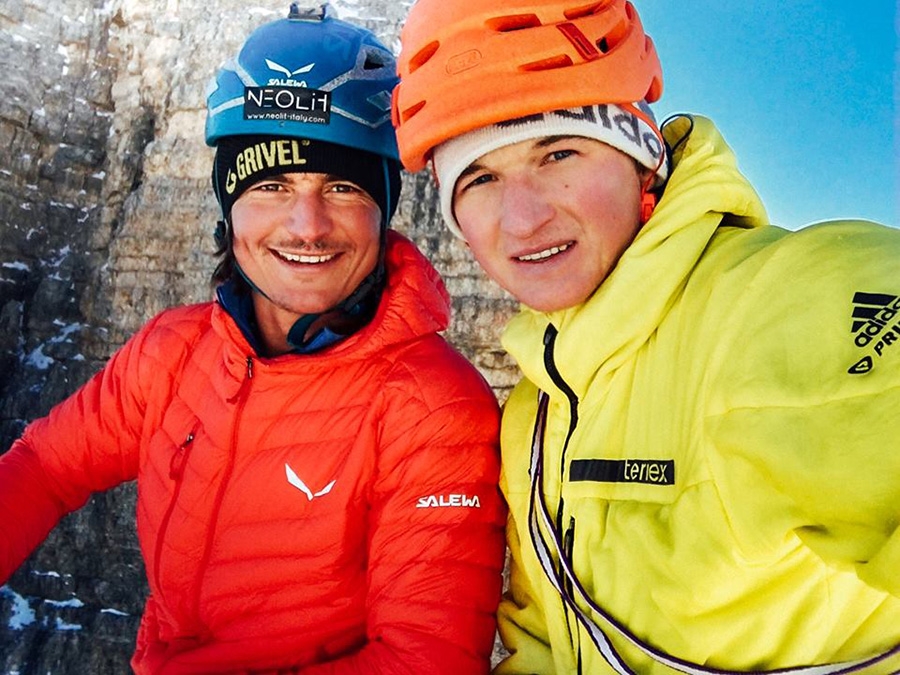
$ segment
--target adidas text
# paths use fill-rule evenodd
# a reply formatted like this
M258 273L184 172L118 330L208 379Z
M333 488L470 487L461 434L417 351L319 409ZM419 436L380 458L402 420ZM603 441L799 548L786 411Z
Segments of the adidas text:
M900 322L897 317L900 312L900 296L881 293L856 292L853 299L852 326L851 330L854 335L854 343L859 349L867 348L870 352L847 370L850 375L863 375L872 371L876 365L874 359L883 357L889 348L900 342Z
M854 299L855 308L853 314L854 322L852 330L855 334L855 343L858 347L862 348L867 346L882 333L889 323L894 320L900 310L900 297L887 295L866 293L857 293ZM876 351L881 354L885 345L883 341L876 346ZM890 344L897 338L893 336L886 344ZM896 331L899 326L895 325L890 328Z
M448 495L430 495L426 497L420 497L417 502L416 507L421 508L456 507L469 508L480 508L480 501L478 495L470 496L463 494L450 494Z

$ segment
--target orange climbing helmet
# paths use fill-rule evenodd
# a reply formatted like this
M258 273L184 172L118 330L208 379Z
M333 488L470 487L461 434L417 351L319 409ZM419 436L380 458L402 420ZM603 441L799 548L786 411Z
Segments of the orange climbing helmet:
M662 72L653 41L645 34L636 9L626 0L416 0L401 33L401 52L397 63L401 81L394 91L392 113L403 163L412 172L423 168L437 145L463 133L498 122L553 110L600 103L655 102L662 94Z

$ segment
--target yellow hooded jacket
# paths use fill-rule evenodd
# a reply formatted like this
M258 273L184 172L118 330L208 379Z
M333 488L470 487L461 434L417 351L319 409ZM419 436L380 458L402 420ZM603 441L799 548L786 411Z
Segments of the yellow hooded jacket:
M681 117L666 126L667 141L675 147L673 173L657 210L600 288L581 306L547 314L524 309L508 325L502 341L525 375L504 406L501 485L510 505L511 588L500 609L500 633L512 655L497 668L497 673L666 673L749 672L885 658L853 672L894 673L900 666L900 231L866 222L827 223L792 233L769 225L758 195L736 168L735 157L709 119ZM837 669L800 670L818 675ZM541 496L533 497L532 474Z

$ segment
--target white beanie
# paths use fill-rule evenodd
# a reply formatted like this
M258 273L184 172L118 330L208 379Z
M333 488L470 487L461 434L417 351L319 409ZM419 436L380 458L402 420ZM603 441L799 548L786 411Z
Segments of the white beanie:
M653 113L644 101L628 107L640 109L640 116L617 104L601 104L546 112L497 123L468 132L444 142L435 149L433 157L434 172L439 186L441 210L448 227L457 237L464 239L453 211L454 188L460 175L472 162L494 150L526 140L549 136L580 136L599 140L632 157L643 166L656 173L656 185L663 183L668 175L668 162L663 158L664 146Z

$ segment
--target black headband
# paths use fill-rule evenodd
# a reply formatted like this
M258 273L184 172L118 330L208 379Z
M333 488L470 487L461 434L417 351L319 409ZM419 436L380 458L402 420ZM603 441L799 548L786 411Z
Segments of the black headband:
M244 191L254 184L271 176L294 172L330 174L354 183L367 192L381 209L384 225L389 222L396 208L400 190L399 162L373 153L323 141L277 136L225 136L217 144L212 177L213 187L224 217L228 218L234 203Z

